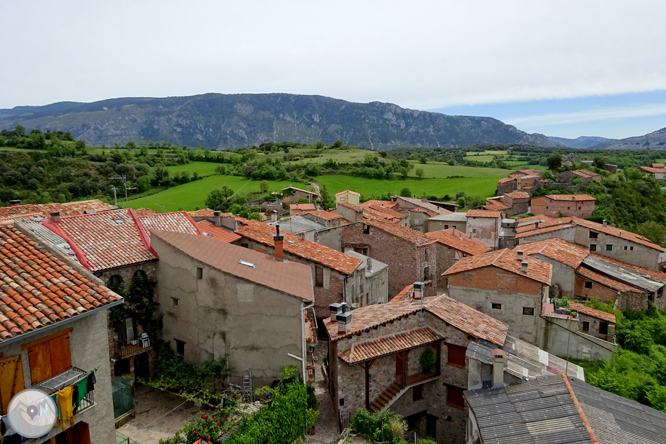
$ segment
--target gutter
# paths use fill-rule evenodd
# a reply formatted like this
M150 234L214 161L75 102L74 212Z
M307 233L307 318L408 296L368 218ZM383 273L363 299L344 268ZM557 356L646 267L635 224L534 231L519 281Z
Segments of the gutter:
M9 344L13 344L16 342L22 342L27 338L31 338L45 332L50 332L50 331L62 328L74 323L80 319L84 318L97 313L101 310L108 309L124 304L124 298L99 308L88 311L61 321L58 321L54 323L34 330L30 332L24 333L0 342L0 348L2 348Z

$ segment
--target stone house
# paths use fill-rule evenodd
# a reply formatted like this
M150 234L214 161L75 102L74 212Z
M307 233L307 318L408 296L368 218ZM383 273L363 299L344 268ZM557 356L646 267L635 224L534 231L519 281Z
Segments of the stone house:
M329 387L341 428L347 427L357 409L364 408L375 412L389 409L401 415L407 420L410 429L438 442L465 443L466 410L462 394L466 388L484 386L489 383L494 371L503 380L517 382L528 377L567 370L566 363L560 359L507 335L508 326L446 296L440 296L422 299L421 295L411 294L418 298L393 301L388 304L364 307L348 312L337 306L331 307L331 318L324 321L329 337L330 374ZM426 350L434 354L435 364L433 368L423 368L419 360ZM502 356L497 364L486 355L494 349L501 349ZM568 369L570 374L582 377L583 373L579 367L572 365Z
M361 204L360 206L365 214L371 217L379 217L404 226L410 226L410 218L409 211L399 211L399 208L396 202L374 200L370 200Z
M241 237L233 244L275 256L282 254L284 259L308 265L311 269L315 300L315 311L318 318L326 317L328 313L328 306L333 303L345 302L349 303L360 298L354 292L362 286L361 281L365 279L365 273L358 269L363 261L328 247L280 230L281 237L276 247L275 239L278 229L254 220L250 220L231 215L221 215L218 222L212 221L221 228L231 231Z
M448 214L452 212L446 204L442 203L435 204L430 202L426 199L421 199L398 196L392 196L391 200L398 205L394 209L404 212L417 209L423 210L434 213L433 216L437 214Z
M427 232L431 232L453 228L466 234L467 216L466 212L456 212L445 215L436 216L428 219L427 228Z
M590 182L601 182L601 175L597 173L590 171L586 169L580 169L578 170L572 171L573 175L582 181L582 184L586 184Z
M289 204L290 215L295 216L302 215L308 212L312 212L316 211L315 205L311 203L304 203L300 204Z
M78 264L71 263L59 253L17 225L0 224L0 274L3 278L0 304L0 415L6 415L10 401L17 393L28 388L41 389L49 395L77 385L79 398L72 423L68 422L49 431L37 442L57 442L114 444L115 433L107 331L107 310L124 302L121 297L103 286L101 281ZM96 383L88 382L93 370ZM13 437L5 436L8 441Z
M467 210L466 233L469 237L482 241L494 249L499 248L500 234L503 218L501 213L497 211L475 210Z
M523 191L518 191L514 192L506 193L501 197L501 201L509 207L508 214L510 216L528 213L529 211L530 199L530 195Z
M609 225L605 221L601 224L576 217L552 218L545 216L541 216L528 220L521 219L517 228L516 238L520 244L528 243L555 237L586 247L592 252L627 263L658 270L666 260L666 254L663 247L655 244L645 237Z
M426 282L426 295L437 295L437 281L436 272L437 268L435 240L420 232L381 218L365 217L362 223L355 223L343 227L342 240L343 249L350 249L387 264L390 270L389 277L389 297L393 297L406 286L416 281Z
M614 340L616 319L614 315L588 307L582 304L574 302L569 302L569 308L577 313L577 317L579 322L579 331L599 338L611 342Z
M306 357L305 318L303 313L315 303L310 266L291 261L281 260L272 256L207 237L173 232L152 231L151 243L160 257L157 267L158 299L164 322L163 336L177 352L189 360L217 359L226 355L232 370L232 380L239 383L248 369L256 385L264 385L282 376L280 367L297 363L288 354Z
M595 198L586 194L572 194L570 195L545 195L531 200L531 212L536 215L543 214L549 217L572 216L583 218L590 217L595 208Z
M335 194L335 198L336 204L342 202L347 203L353 205L359 205L360 199L360 193L355 192L350 190L345 190Z
M666 169L662 163L654 163L649 167L642 166L638 168L640 171L653 177L658 180L662 180L666 179Z
M438 288L442 291L447 288L448 280L443 273L464 257L477 255L486 253L490 251L491 247L484 243L476 239L471 238L462 231L451 228L452 229L440 230L426 233L427 236L436 239L437 270Z
M388 302L388 283L389 269L388 265L379 261L351 250L344 253L363 261L358 270L365 273L365 279L357 281L359 288L353 293L358 296L356 299L351 301L352 308L356 308L374 304L382 304Z
M469 413L465 443L521 443L544 442L555 444L582 443L659 443L666 434L666 415L662 412L603 390L585 383L583 378L569 377L561 375L539 376L518 386L499 386L466 391L464 397Z
M310 202L314 201L319 198L319 194L313 191L304 190L299 188L293 187L287 187L281 190L282 194L286 196L282 200L287 203L296 203L298 200L303 199L307 200Z
M514 336L533 344L539 344L540 336L538 317L540 316L543 302L547 300L551 281L551 265L532 257L525 256L512 250L505 249L463 258L444 273L448 280L448 293L450 297L494 318L508 325Z
M528 193L530 197L541 185L541 177L544 172L537 170L526 169L513 172L508 175L508 177L498 180L498 195L502 195L516 191L522 191Z

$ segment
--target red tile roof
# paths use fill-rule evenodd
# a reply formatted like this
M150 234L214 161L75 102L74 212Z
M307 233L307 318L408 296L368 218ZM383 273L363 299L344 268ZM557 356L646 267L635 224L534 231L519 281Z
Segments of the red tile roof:
M332 341L336 341L342 338L366 331L417 312L424 311L428 312L458 329L476 338L483 339L498 345L503 345L508 331L508 326L501 322L466 305L445 296L439 296L416 301L409 300L387 304L373 305L359 308L352 311L352 318L349 333L338 334L337 322L324 321Z
M580 245L576 244L557 238L551 238L543 240L520 245L514 248L514 251L523 251L525 255L532 255L539 254L564 264L574 269L578 267L589 254L589 249Z
M586 194L568 194L566 195L544 195L548 199L558 201L596 201L595 198Z
M314 294L311 269L306 265L290 261L278 261L272 256L245 248L218 241L205 236L197 236L188 234L155 230L151 235L161 239L196 260L238 277L293 296L309 301L314 301ZM250 265L244 265L240 261L254 264L256 268Z
M284 188L280 191L289 190L294 190L309 194L318 195L316 192L312 191L305 190L295 187L291 186L289 187Z
M665 164L661 163L653 163L652 162L651 167L656 168L664 168L665 166Z
M539 223L537 229L535 225L530 225L517 228L517 234L514 238L519 239L526 237L537 235L569 228L574 228L575 224L570 221L572 220L565 218L557 221L548 221L543 223Z
M157 230L178 232L196 235L202 235L201 231L190 215L187 212L182 211L178 212L168 213L163 213L152 215L138 217L141 225L145 232L148 233L152 230Z
M588 268L581 266L576 269L576 273L586 279L591 280L607 287L618 291L629 292L640 294L644 294L646 292L639 288L632 286L608 276L596 272Z
M406 214L396 210L395 209L396 204L394 202L376 201L368 201L360 205L370 216L380 217L395 221L400 221L408 216Z
M135 214L138 216L146 216L159 214L161 214L153 210L146 208L141 208L139 209L134 209Z
M364 216L364 223L370 226L381 230L387 233L418 246L430 244L435 242L435 239L420 232L393 222L388 221L380 218L368 218Z
M529 199L530 197L528 193L523 191L516 191L508 193L507 193L503 195L514 199Z
M515 179L512 177L507 177L498 180L498 183L502 184L504 183L511 182Z
M492 211L499 212L510 209L511 207L497 199L487 199L485 205L483 205L483 208L488 211Z
M189 213L191 217L202 217L206 218L206 217L210 218L214 217L214 210L205 208L207 209L202 209L194 211L190 211Z
M78 272L71 264L64 262L44 248L13 224L0 224L0 342L36 330L40 328L122 300L120 296Z
M616 323L616 318L614 315L592 308L586 306L582 304L574 302L569 302L569 306L571 309L589 316L604 320L611 323Z
M576 175L579 176L586 178L594 178L595 176L599 176L599 174L590 171L586 169L579 169L572 172Z
M99 271L157 259L157 255L150 247L148 236L141 227L137 217L131 209L121 209L107 212L67 217L62 217L59 222L55 222L51 219L44 219L43 225L67 241L81 264L91 271Z
M328 211L323 210L319 210L319 211L310 212L309 214L323 220L332 220L340 218L342 218L342 216Z
M344 361L351 365L395 353L399 351L409 350L424 345L443 339L443 337L429 328L423 328L393 335L379 338L358 344L352 345L349 349L339 353L339 357Z
M459 261L443 273L443 275L450 275L475 269L489 267L493 266L536 281L548 285L551 283L551 274L552 268L550 264L532 257L523 257L523 261L528 262L528 268L527 273L523 273L521 262L518 258L516 251L504 249L478 255L465 257Z
M467 211L467 217L490 218L497 218L501 217L501 213L499 211L495 211L477 210L472 209L472 210Z
M314 211L316 208L314 204L310 203L305 203L301 204L289 204L290 210L299 210L303 211L310 210Z
M666 168L662 167L650 167L640 166L639 169L648 173L655 174L666 174Z
M355 192L350 190L346 190L336 193L335 196L336 196L347 193L355 195L360 197L360 193Z
M376 200L368 200L368 201L361 203L360 206L364 208L377 206L385 208L394 209L397 205L397 203L392 201Z
M363 261L327 247L310 241L301 239L300 237L287 232L281 232L284 236L284 241L283 245L284 251L290 254L301 257L309 261L315 262L334 270L344 274L351 275ZM239 224L236 234L274 248L273 236L276 231L273 227L257 221L237 217Z
M116 209L117 207L96 199L83 201L63 203L30 204L7 207L0 208L0 219L6 219L17 216L28 215L41 215L46 217L50 216L50 212L59 212L61 216L80 215L89 212L101 212Z
M389 303L394 303L409 299L413 294L414 286L413 284L409 284L399 293L388 302Z
M485 253L493 249L490 246L479 240L470 237L463 232L454 228L448 229L425 233L428 236L434 238L441 244L457 250L469 255L477 255Z
M212 238L222 242L231 243L241 238L241 236L231 231L221 227L218 227L213 223L207 220L203 220L196 223L199 228L204 236L208 236Z
M614 227L608 226L576 217L571 217L572 221L576 224L584 227L626 240L663 252L665 248L653 243L647 238L631 232Z

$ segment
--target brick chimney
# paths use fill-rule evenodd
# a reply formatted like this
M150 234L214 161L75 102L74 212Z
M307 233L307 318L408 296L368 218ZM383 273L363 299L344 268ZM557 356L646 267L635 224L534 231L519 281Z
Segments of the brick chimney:
M51 219L55 222L59 222L60 220L60 216L59 212L55 211L57 212L52 212L50 213Z
M299 233L301 240L305 240L305 238L306 232L304 231L302 231Z
M276 225L276 233L273 237L274 241L274 252L275 258L281 261L283 260L283 241L284 237L281 233L280 235L279 225Z
M504 385L504 368L506 357L506 352L500 349L492 349L493 359L493 387L500 387Z
M343 302L341 305L342 311L336 315L336 319L338 323L338 334L344 334L348 333L351 329L352 313L348 311L349 309L347 304Z
M342 304L340 303L333 303L329 305L330 315L331 313L330 320L332 322L337 322L336 315L342 311Z
M214 222L215 226L220 227L222 226L221 216L221 212L219 211L214 211Z

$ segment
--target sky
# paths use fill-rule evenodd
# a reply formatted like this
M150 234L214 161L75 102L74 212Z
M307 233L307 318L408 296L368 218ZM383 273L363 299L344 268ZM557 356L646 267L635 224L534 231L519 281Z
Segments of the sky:
M522 130L563 137L592 136L619 138L643 134L666 127L666 3L662 0L538 0L484 0L382 1L242 0L117 0L102 2L86 0L1 0L0 5L0 109L26 105L42 105L62 101L90 102L115 97L154 97L183 96L207 93L272 93L316 94L357 102L391 102L403 107L462 115L483 115L497 118Z

